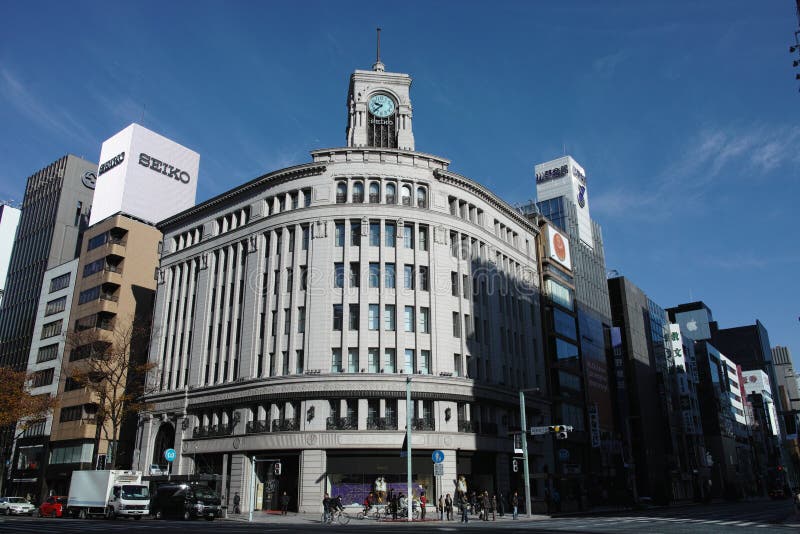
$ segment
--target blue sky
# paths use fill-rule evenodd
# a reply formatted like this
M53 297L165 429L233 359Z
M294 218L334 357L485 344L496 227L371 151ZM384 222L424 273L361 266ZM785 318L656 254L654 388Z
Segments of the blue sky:
M665 308L691 299L706 301L723 328L762 321L769 330L772 345L789 345L800 364L798 211L800 144L800 95L788 48L798 24L792 0L494 2L149 2L0 2L0 199L21 199L26 176L68 152L97 161L101 142L134 120L201 153L198 202L271 170L309 161L309 150L345 144L347 82L353 68L369 69L374 60L375 26L382 26L382 59L390 71L411 73L416 149L452 159L451 169L485 184L511 204L535 198L533 164L569 153L587 169L591 214L603 227L608 267L628 277Z

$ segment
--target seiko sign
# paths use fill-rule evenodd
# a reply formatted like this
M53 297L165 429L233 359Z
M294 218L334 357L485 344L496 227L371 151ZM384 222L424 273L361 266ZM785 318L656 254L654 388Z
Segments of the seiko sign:
M106 172L119 165L124 161L125 157L125 152L121 152L121 153L102 164L99 168L98 175L99 176L103 175Z
M138 163L143 166L186 184L190 183L190 175L186 172L169 164L143 153L140 153Z

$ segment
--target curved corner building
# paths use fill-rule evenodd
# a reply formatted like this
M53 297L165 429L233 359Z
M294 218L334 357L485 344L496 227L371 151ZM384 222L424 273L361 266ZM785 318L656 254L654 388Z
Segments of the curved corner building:
M406 459L401 457L407 410L411 410L414 492L425 491L431 503L439 494L454 493L456 478L464 476L470 490L522 491L522 473L512 472L514 449L509 433L519 429L519 389L545 387L539 320L536 226L477 182L448 171L449 160L414 151L409 75L385 72L379 60L372 71L356 70L351 77L348 100L347 147L312 151L312 162L269 173L159 223L164 240L150 359L157 364L148 412L139 418L138 468L166 464L163 453L168 447L179 451L171 472L189 475L221 474L221 491L229 502L239 493L243 511L277 508L284 490L291 498L290 510L319 512L324 491L342 496L345 503L362 502L380 476L393 490L406 492ZM542 471L546 458L533 442L531 472ZM444 451L443 476L435 478L431 452ZM528 424L542 424L544 410L530 402ZM411 376L412 406L406 406L406 381Z

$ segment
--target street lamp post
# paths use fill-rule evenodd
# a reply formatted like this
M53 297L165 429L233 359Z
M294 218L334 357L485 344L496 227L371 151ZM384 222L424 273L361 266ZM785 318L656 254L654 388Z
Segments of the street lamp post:
M520 400L520 420L522 436L523 463L526 509L528 518L532 517L530 488L529 461L527 443L527 429L524 390L520 390L519 394Z

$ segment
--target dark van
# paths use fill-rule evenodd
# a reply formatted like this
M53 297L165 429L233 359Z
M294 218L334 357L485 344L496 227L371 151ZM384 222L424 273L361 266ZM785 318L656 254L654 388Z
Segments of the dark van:
M217 492L205 486L192 486L184 484L174 484L159 486L152 501L150 510L156 519L171 517L177 517L186 520L202 517L209 521L220 515L221 498Z

